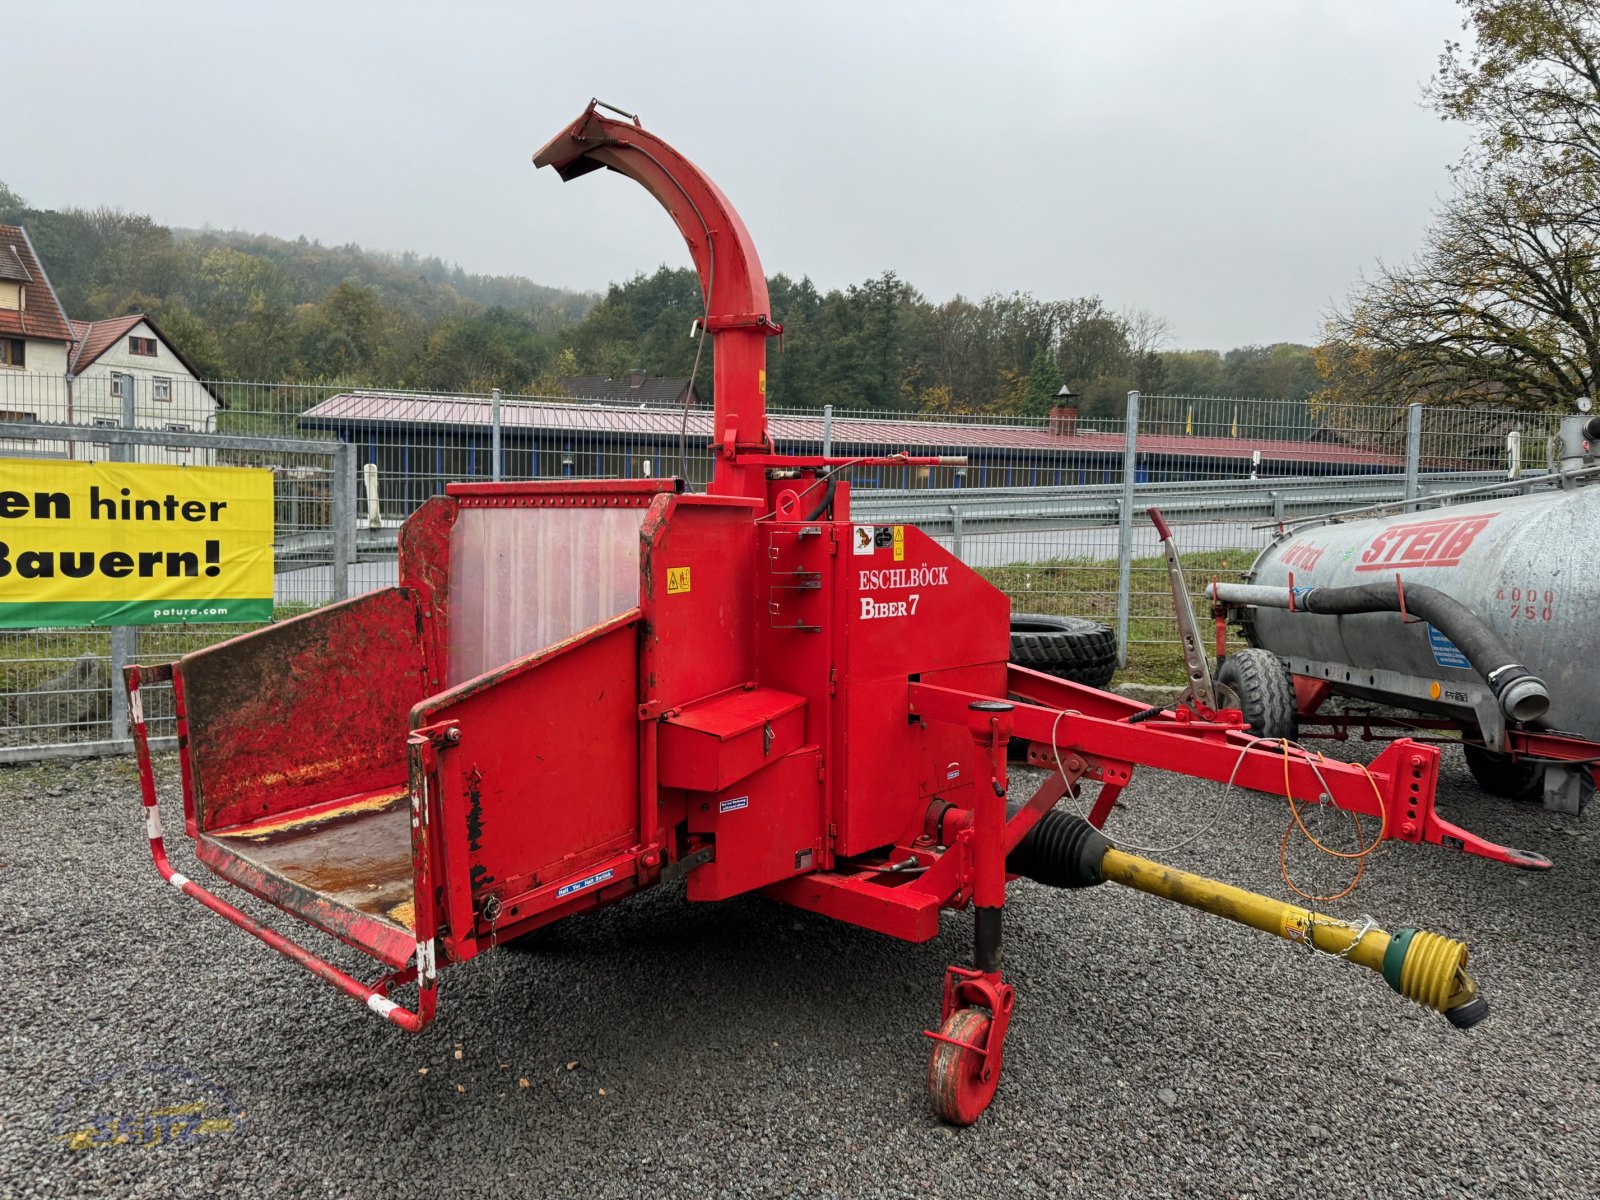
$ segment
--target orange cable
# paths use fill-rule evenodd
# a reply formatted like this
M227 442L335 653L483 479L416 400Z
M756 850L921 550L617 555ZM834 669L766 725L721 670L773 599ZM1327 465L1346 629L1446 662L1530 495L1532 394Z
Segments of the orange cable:
M1378 836L1356 852L1341 852L1328 847L1311 834L1302 820L1297 802L1293 796L1290 769L1289 739L1278 739L1283 753L1285 797L1291 812L1291 821L1286 827L1280 845L1280 871L1287 886L1302 898L1316 902L1323 902L1341 899L1351 893L1362 879L1368 858L1383 841L1387 826L1386 806L1374 780L1365 766L1361 767L1378 798L1382 823ZM1331 857L1348 860L1353 859L1357 862L1356 872L1349 885L1337 893L1319 895L1306 892L1296 885L1289 873L1287 855L1290 838L1296 827L1319 850ZM1362 840L1364 833L1358 813L1341 809L1349 815L1355 828L1357 843ZM1319 753L1318 759L1326 761Z

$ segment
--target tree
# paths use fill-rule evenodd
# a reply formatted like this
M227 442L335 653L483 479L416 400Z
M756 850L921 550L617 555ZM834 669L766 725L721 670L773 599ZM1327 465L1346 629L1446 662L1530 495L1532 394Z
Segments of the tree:
M1600 363L1600 11L1581 0L1461 0L1476 45L1470 52L1450 42L1427 96L1443 117L1472 125L1477 140L1456 169L1457 191L1441 208L1416 259L1393 268L1381 265L1330 318L1317 364L1325 382L1317 401L1468 402L1535 408L1568 406L1574 396L1593 395Z
M28 206L21 196L0 180L0 223L17 223L28 210Z
M1062 381L1049 347L1041 346L1030 365L1021 399L1021 408L1023 413L1030 416L1047 416L1055 403Z

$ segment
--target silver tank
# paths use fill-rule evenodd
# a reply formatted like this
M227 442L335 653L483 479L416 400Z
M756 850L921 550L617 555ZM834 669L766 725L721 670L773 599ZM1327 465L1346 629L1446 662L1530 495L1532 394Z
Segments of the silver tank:
M1547 682L1551 700L1544 726L1600 740L1600 559L1594 543L1600 527L1600 483L1562 491L1305 528L1281 536L1255 561L1247 580L1257 585L1296 587L1338 587L1400 581L1437 588L1469 607L1501 635L1523 665ZM1396 612L1330 617L1263 607L1254 608L1248 628L1250 641L1283 657L1348 667L1348 681L1333 675L1337 691L1468 718L1472 710L1449 703L1461 691L1450 684L1482 684L1451 644L1425 623L1404 623ZM1361 670L1395 672L1427 682L1433 702L1384 690L1380 676L1362 677Z

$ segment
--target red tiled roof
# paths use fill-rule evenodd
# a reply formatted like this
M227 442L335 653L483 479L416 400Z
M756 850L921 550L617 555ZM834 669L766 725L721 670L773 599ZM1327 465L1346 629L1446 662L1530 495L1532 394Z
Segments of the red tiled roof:
M147 319L144 314L132 314L127 316L94 322L71 321L79 344L69 366L71 373L77 374L96 360L131 331L135 327Z
M8 279L24 274L26 281L19 280L25 294L23 310L0 309L0 334L18 335L47 340L70 342L74 340L73 330L23 227L0 224L0 255L9 262Z
M849 454L856 446L945 452L972 449L1035 451L1069 451L1122 454L1124 434L1078 431L1068 435L1051 434L1044 426L945 422L896 419L834 418L831 431L836 453ZM490 403L484 399L368 392L338 394L309 409L299 420L312 428L354 424L464 427L489 425ZM590 433L677 437L683 421L682 410L611 408L590 404L518 401L502 404L502 427ZM1331 443L1155 434L1139 437L1140 453L1190 457L1249 459L1256 450L1266 459L1350 465L1400 467L1400 458ZM769 415L769 432L779 445L821 444L824 424L820 415ZM712 413L702 408L688 412L688 435L703 442L712 439Z

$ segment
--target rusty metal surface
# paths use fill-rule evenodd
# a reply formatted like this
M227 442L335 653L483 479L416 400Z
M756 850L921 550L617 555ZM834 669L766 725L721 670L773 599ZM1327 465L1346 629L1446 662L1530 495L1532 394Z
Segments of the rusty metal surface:
M272 626L185 657L180 663L199 829L212 832L348 796L400 785L407 776L404 747L410 709L424 694L424 673L414 592L396 587Z
M202 836L196 849L201 860L232 882L393 965L402 966L416 947L409 794L405 787L354 799L348 806L325 811L298 821L273 820L225 834Z

